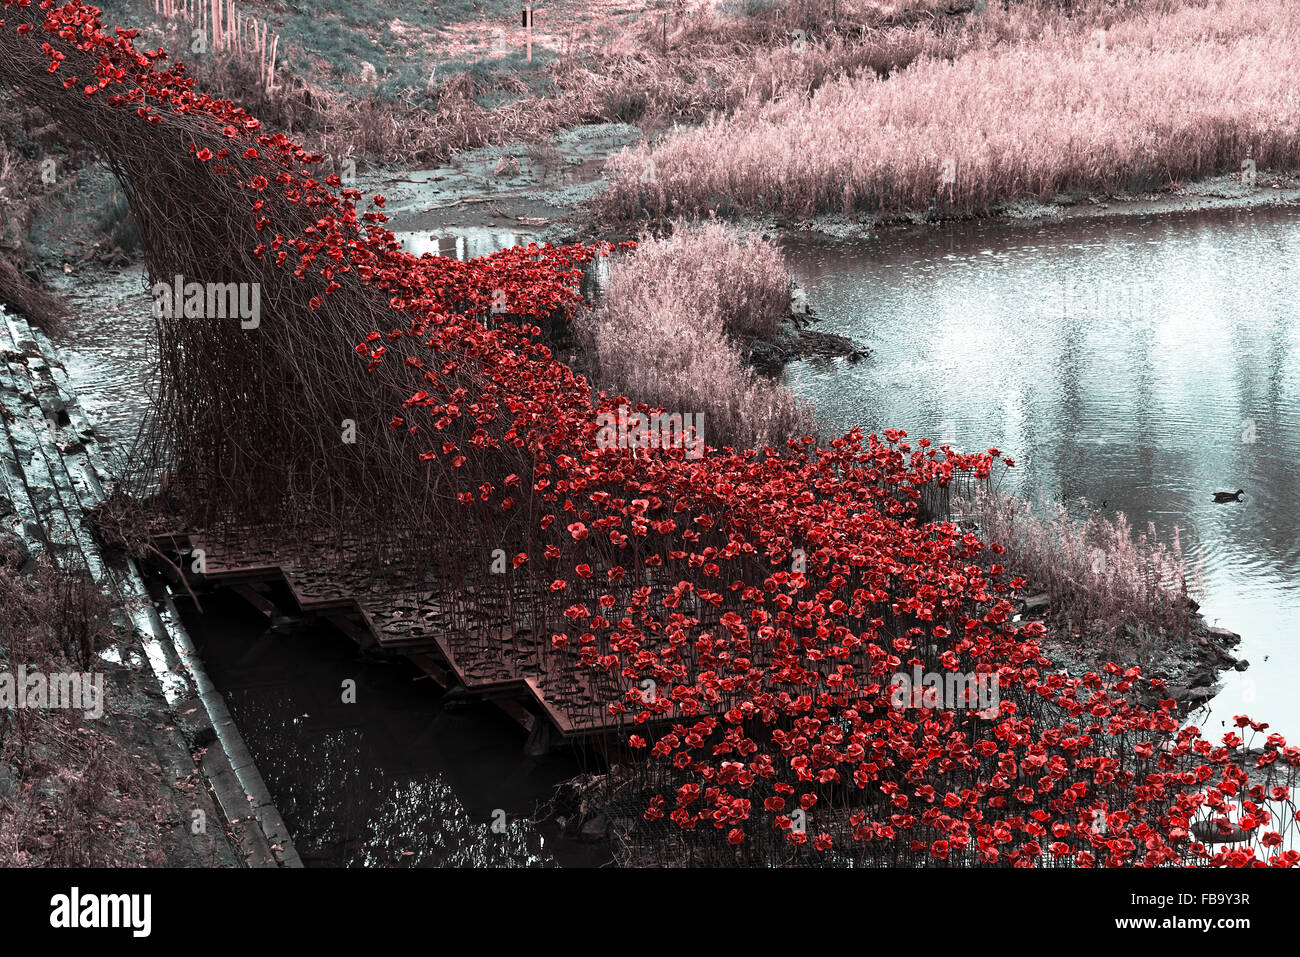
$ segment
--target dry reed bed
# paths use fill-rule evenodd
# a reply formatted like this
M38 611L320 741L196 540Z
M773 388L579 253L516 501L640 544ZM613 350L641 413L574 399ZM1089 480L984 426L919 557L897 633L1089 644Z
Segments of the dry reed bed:
M1164 631L1172 640L1186 636L1193 624L1194 608L1189 602L1186 568L1177 531L1170 545L1162 544L1152 524L1143 533L1134 529L1121 512L1112 521L1095 512L1079 523L1061 503L1041 502L1038 507L1020 498L989 493L965 498L963 505L976 522L981 537L1005 546L1004 565L1026 578L1031 588L1048 593L1054 613L1078 625L1086 625L1115 637L1129 626L1157 635Z
M612 264L604 298L595 313L580 322L579 333L592 348L598 367L596 378L611 395L616 391L670 412L704 414L704 439L711 444L747 448L778 447L788 439L812 433L812 415L783 384L761 377L745 365L736 340L747 336L772 337L789 312L791 288L785 259L775 245L753 235L742 237L718 223L693 228L682 226L666 239L643 237L636 250Z
M614 182L602 205L605 214L623 219L738 207L800 215L833 212L920 210L934 205L956 213L984 212L1002 199L1121 187L1135 179L1156 176L1168 181L1238 169L1248 157L1260 167L1291 167L1300 162L1300 96L1293 79L1295 53L1300 47L1300 8L1283 2L1216 1L1172 10L1159 3L1098 33L1101 19L1056 20L1032 43L990 43L948 62L926 57L885 82L871 76L828 83L810 98L792 93L766 105L746 104L730 117L610 161ZM942 182L946 159L953 162L952 184Z

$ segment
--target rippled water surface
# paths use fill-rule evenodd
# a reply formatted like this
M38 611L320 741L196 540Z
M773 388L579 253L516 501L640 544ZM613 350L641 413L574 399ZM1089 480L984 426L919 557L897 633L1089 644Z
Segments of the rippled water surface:
M825 432L895 427L974 450L995 446L1020 461L1019 490L1121 511L1141 529L1151 520L1166 537L1180 527L1185 551L1200 570L1207 618L1244 635L1236 654L1252 662L1247 672L1228 674L1207 726L1244 712L1292 734L1300 733L1300 698L1292 690L1300 675L1300 534L1295 525L1300 496L1300 365L1300 212L1279 210L1019 228L962 226L851 245L787 244L788 257L824 330L845 333L872 350L869 361L802 362L787 373L793 389L812 403ZM1246 489L1240 504L1214 505L1212 491Z

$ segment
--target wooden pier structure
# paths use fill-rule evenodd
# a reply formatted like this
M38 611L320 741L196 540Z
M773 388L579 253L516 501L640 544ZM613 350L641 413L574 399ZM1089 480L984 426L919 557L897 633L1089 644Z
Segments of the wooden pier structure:
M450 599L425 585L378 576L359 548L340 561L336 546L320 544L332 550L327 572L320 571L314 556L286 555L286 549L251 534L163 531L153 534L153 545L175 562L175 568L161 565L156 569L182 594L229 589L270 618L288 614L324 618L355 641L362 650L406 658L444 690L463 688L468 695L494 703L528 731L530 749L576 740L600 746L619 723L606 709L612 698L610 688L596 686L592 669L559 666L540 651L539 637L512 624L506 610L486 616L472 595L460 594ZM477 618L478 628L456 627L468 617Z

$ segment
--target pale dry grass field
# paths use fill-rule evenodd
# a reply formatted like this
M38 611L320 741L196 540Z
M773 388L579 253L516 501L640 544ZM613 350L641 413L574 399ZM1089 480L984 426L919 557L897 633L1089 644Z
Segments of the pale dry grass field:
M872 75L830 81L808 97L793 88L769 103L744 103L730 116L613 159L603 212L616 219L758 209L802 216L821 212L984 211L1000 200L1123 187L1136 181L1174 184L1183 178L1240 170L1247 159L1258 168L1290 168L1300 162L1300 90L1293 73L1300 44L1300 5L1278 0L1218 0L1156 3L1093 6L1093 13L1031 15L1032 3L992 15L977 46L952 60L924 56L886 81Z
M948 58L966 47L974 34L959 29L960 18L932 12L932 0L901 0L882 10L861 0L797 0L651 3L646 0L562 0L538 7L532 38L532 60L525 65L526 37L517 11L446 26L421 55L424 70L404 109L365 100L351 105L336 96L324 110L338 130L358 127L357 114L380 114L353 137L361 151L415 160L437 157L486 144L516 140L535 141L560 128L607 121L635 123L652 132L676 122L699 123L715 112L727 113L744 103L760 104L791 90L805 95L839 76L888 74L924 55Z

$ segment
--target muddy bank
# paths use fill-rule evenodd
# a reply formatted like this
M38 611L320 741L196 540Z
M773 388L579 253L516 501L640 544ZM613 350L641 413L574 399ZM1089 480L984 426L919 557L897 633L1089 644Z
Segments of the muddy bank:
M1187 182L1166 190L1138 190L1130 192L1083 192L1057 195L1047 202L1028 198L1003 201L995 205L988 216L951 216L938 209L884 215L868 214L853 216L826 214L806 218L760 217L743 220L758 228L778 235L798 235L801 239L828 242L861 240L883 231L921 231L951 223L975 221L989 225L1023 226L1029 224L1071 223L1216 210L1231 210L1300 205L1300 171L1260 171L1256 175L1253 185L1244 181L1241 174L1226 174Z
M774 376L780 375L789 363L801 360L844 358L851 362L857 362L870 356L868 350L845 336L809 328L819 321L810 311L794 311L779 327L776 336L769 339L755 336L746 337L739 342L741 355L755 370L765 375Z
M1122 667L1140 666L1144 680L1134 689L1138 700L1147 708L1156 708L1160 700L1172 698L1177 702L1176 713L1183 718L1205 705L1220 689L1220 676L1227 671L1246 671L1250 663L1232 654L1241 641L1239 633L1208 624L1195 601L1188 599L1192 616L1187 634L1169 634L1162 628L1156 633L1128 624L1120 635L1105 636L1072 622L1053 609L1045 592L1019 598L1014 603L1016 624L1040 622L1047 631L1041 647L1057 671L1077 677L1098 669L1099 661L1114 661ZM1151 687L1148 678L1164 682L1163 691Z
M529 242L562 243L612 237L590 233L583 210L588 202L604 189L603 169L607 156L643 141L644 133L630 124L612 123L571 128L537 144L516 143L478 149L456 155L445 167L412 171L387 167L357 172L358 186L364 193L383 192L391 227L413 253L458 254L454 237L468 237L470 241L460 247L469 258L496 250L500 237L525 246Z

